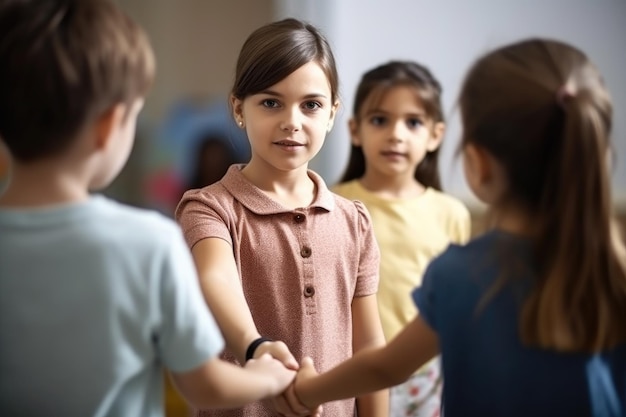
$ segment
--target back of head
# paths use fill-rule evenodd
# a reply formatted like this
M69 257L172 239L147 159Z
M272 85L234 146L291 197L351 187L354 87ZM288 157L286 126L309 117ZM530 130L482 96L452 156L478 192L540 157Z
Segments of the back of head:
M326 74L332 94L331 100L334 104L338 99L338 76L334 57L328 42L318 29L308 23L292 18L288 18L283 20L271 23L257 29L247 38L240 52L236 67L235 81L232 91L234 97L242 100L251 95L256 94L279 82L302 66L310 62L316 62Z
M477 61L470 70L462 87L460 101L463 128L463 145L471 143L485 150L499 162L506 174L507 190L499 205L512 205L525 211L534 226L535 255L538 262L538 280L522 314L521 333L526 342L560 350L579 350L596 351L626 340L626 329L620 321L626 316L626 267L623 248L613 220L610 175L608 164L612 105L600 73L580 50L559 41L532 39L509 45L488 54Z
M363 116L368 110L377 106L384 96L390 89L400 86L412 88L422 104L427 117L434 123L444 122L443 110L441 101L442 89L441 85L428 68L418 63L410 61L391 61L365 72L362 77L357 87L353 108L353 118L359 124ZM441 190L441 184L438 165L439 153L439 147L436 151L428 152L415 171L415 180L426 186ZM365 158L361 147L352 145L347 169L340 181L345 182L362 177L365 172Z
M0 134L16 159L25 163L62 153L90 122L118 103L130 103L146 94L154 76L154 57L149 41L140 27L108 0L3 0L0 4L0 63Z

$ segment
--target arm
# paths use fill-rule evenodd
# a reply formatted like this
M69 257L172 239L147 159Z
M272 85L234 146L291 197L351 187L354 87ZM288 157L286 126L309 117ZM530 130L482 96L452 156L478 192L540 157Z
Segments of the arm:
M379 316L376 294L367 296L354 298L352 303L353 331L353 352L357 352L368 349L381 347L385 345L385 340ZM363 396L357 398L357 409L359 417L364 417L373 416L377 417L389 415L389 394L388 390L383 390L369 395Z
M192 249L192 254L199 275L202 292L223 334L228 349L235 354L241 364L245 364L245 352L250 343L260 336L258 332L244 295L231 245L227 242L218 238L209 238L199 241ZM257 358L264 353L268 353L291 369L298 369L298 363L283 342L266 342L260 345L253 356Z
M286 368L278 361L265 354L258 359L247 362L244 369L216 358L212 358L199 367L188 372L172 373L172 380L179 391L188 402L199 408L231 408L240 407L252 402L280 394L293 380L295 372Z
M297 375L294 387L297 398L305 405L311 408L315 405L340 399L352 397L394 386L404 381L421 366L438 354L438 337L425 321L418 316L408 325L386 346L373 349L367 349L356 353L354 357L344 362L326 373L317 376L310 361L303 361L301 369Z
M246 351L251 342L260 336L258 332L244 295L231 245L227 242L219 238L208 238L200 241L192 248L192 254L199 275L201 288L206 302L210 307L214 317L221 330L228 349L235 354L240 364L245 364ZM258 346L254 353L254 358L258 358L266 353L278 360L288 369L297 370L299 365L283 341L267 341ZM295 415L304 408L295 402L288 404L282 395L275 395L271 402L274 409L284 415ZM237 377L232 380L237 381Z

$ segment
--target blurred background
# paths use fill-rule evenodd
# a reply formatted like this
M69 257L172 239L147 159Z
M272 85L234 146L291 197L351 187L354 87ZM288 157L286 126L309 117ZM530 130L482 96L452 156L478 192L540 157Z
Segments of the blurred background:
M349 148L347 121L350 116L354 90L362 73L369 68L392 59L412 59L428 65L443 85L448 130L442 149L442 175L445 190L463 200L475 211L481 208L470 194L454 155L460 133L455 103L463 74L474 59L494 47L524 37L549 37L566 41L584 49L604 74L614 102L614 133L617 163L613 175L614 196L618 207L626 206L626 116L625 48L621 45L626 39L626 0L441 0L428 2L416 0L116 0L120 6L145 27L152 41L157 57L157 78L140 118L136 145L129 164L107 193L130 204L155 208L170 216L182 190L221 171L226 161L245 161L249 155L247 140L232 122L227 105L227 97L232 83L236 58L243 41L254 29L273 20L291 16L307 20L322 29L334 49L340 74L342 107L334 128L312 166L331 184L338 180L346 164ZM198 166L213 167L215 172L198 173Z
M440 155L444 190L465 201L473 215L473 233L479 232L484 224L482 207L472 196L463 179L460 165L454 155L460 134L458 114L455 103L464 73L476 58L491 49L515 40L528 37L548 37L568 42L584 50L600 69L612 94L614 109L615 166L613 170L614 200L623 225L626 221L626 85L624 77L626 66L626 0L342 0L115 0L144 27L153 42L157 60L157 77L139 121L136 145L125 170L106 193L133 205L155 208L170 216L184 189L219 179L228 163L248 160L249 148L245 135L234 125L227 106L227 98L233 81L236 58L245 39L256 28L271 21L287 17L301 18L317 26L324 32L333 48L338 66L342 104L335 127L311 167L322 175L329 185L337 182L347 163L349 144L347 122L350 116L355 88L363 72L391 59L415 60L430 67L444 87L443 101L448 127ZM189 411L172 388L168 386L167 417L188 415Z
M624 72L626 68L626 0L402 0L116 0L118 4L145 28L153 43L157 60L157 79L139 119L136 144L128 164L120 176L105 193L129 204L157 209L170 217L183 190L217 180L231 162L246 161L249 156L249 145L241 130L235 127L227 107L227 98L233 79L236 58L245 39L256 28L271 21L291 16L306 20L322 29L334 50L340 74L342 106L333 130L311 167L320 173L330 185L337 181L345 167L349 149L348 120L355 88L364 70L393 59L415 60L429 66L444 87L443 100L449 129L442 145L442 173L444 190L462 199L471 209L475 222L474 232L480 230L481 207L471 196L454 155L460 133L455 101L463 75L473 60L494 47L524 37L547 37L566 41L584 50L602 71L613 97L616 164L613 174L615 205L624 220L626 211L626 86ZM186 416L188 410L172 389L168 387L167 416ZM0 190L8 172L6 161L0 157Z

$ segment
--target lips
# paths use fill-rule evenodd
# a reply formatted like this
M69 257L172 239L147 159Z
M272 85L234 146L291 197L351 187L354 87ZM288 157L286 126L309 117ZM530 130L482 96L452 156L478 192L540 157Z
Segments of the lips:
M273 142L274 144L282 146L302 146L304 145L300 143L295 141L289 140L283 140L279 141Z
M406 157L407 155L408 154L396 151L383 151L382 150L381 155L389 157Z

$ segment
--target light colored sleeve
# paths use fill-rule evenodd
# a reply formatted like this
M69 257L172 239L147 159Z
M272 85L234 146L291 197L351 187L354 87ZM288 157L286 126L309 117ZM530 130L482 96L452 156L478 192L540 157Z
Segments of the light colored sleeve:
M182 372L195 368L209 359L218 355L224 349L224 342L221 332L203 298L194 264L189 250L178 227L172 225L174 230L163 256L161 266L159 287L157 293L161 326L154 334L157 350L166 368L175 372Z

